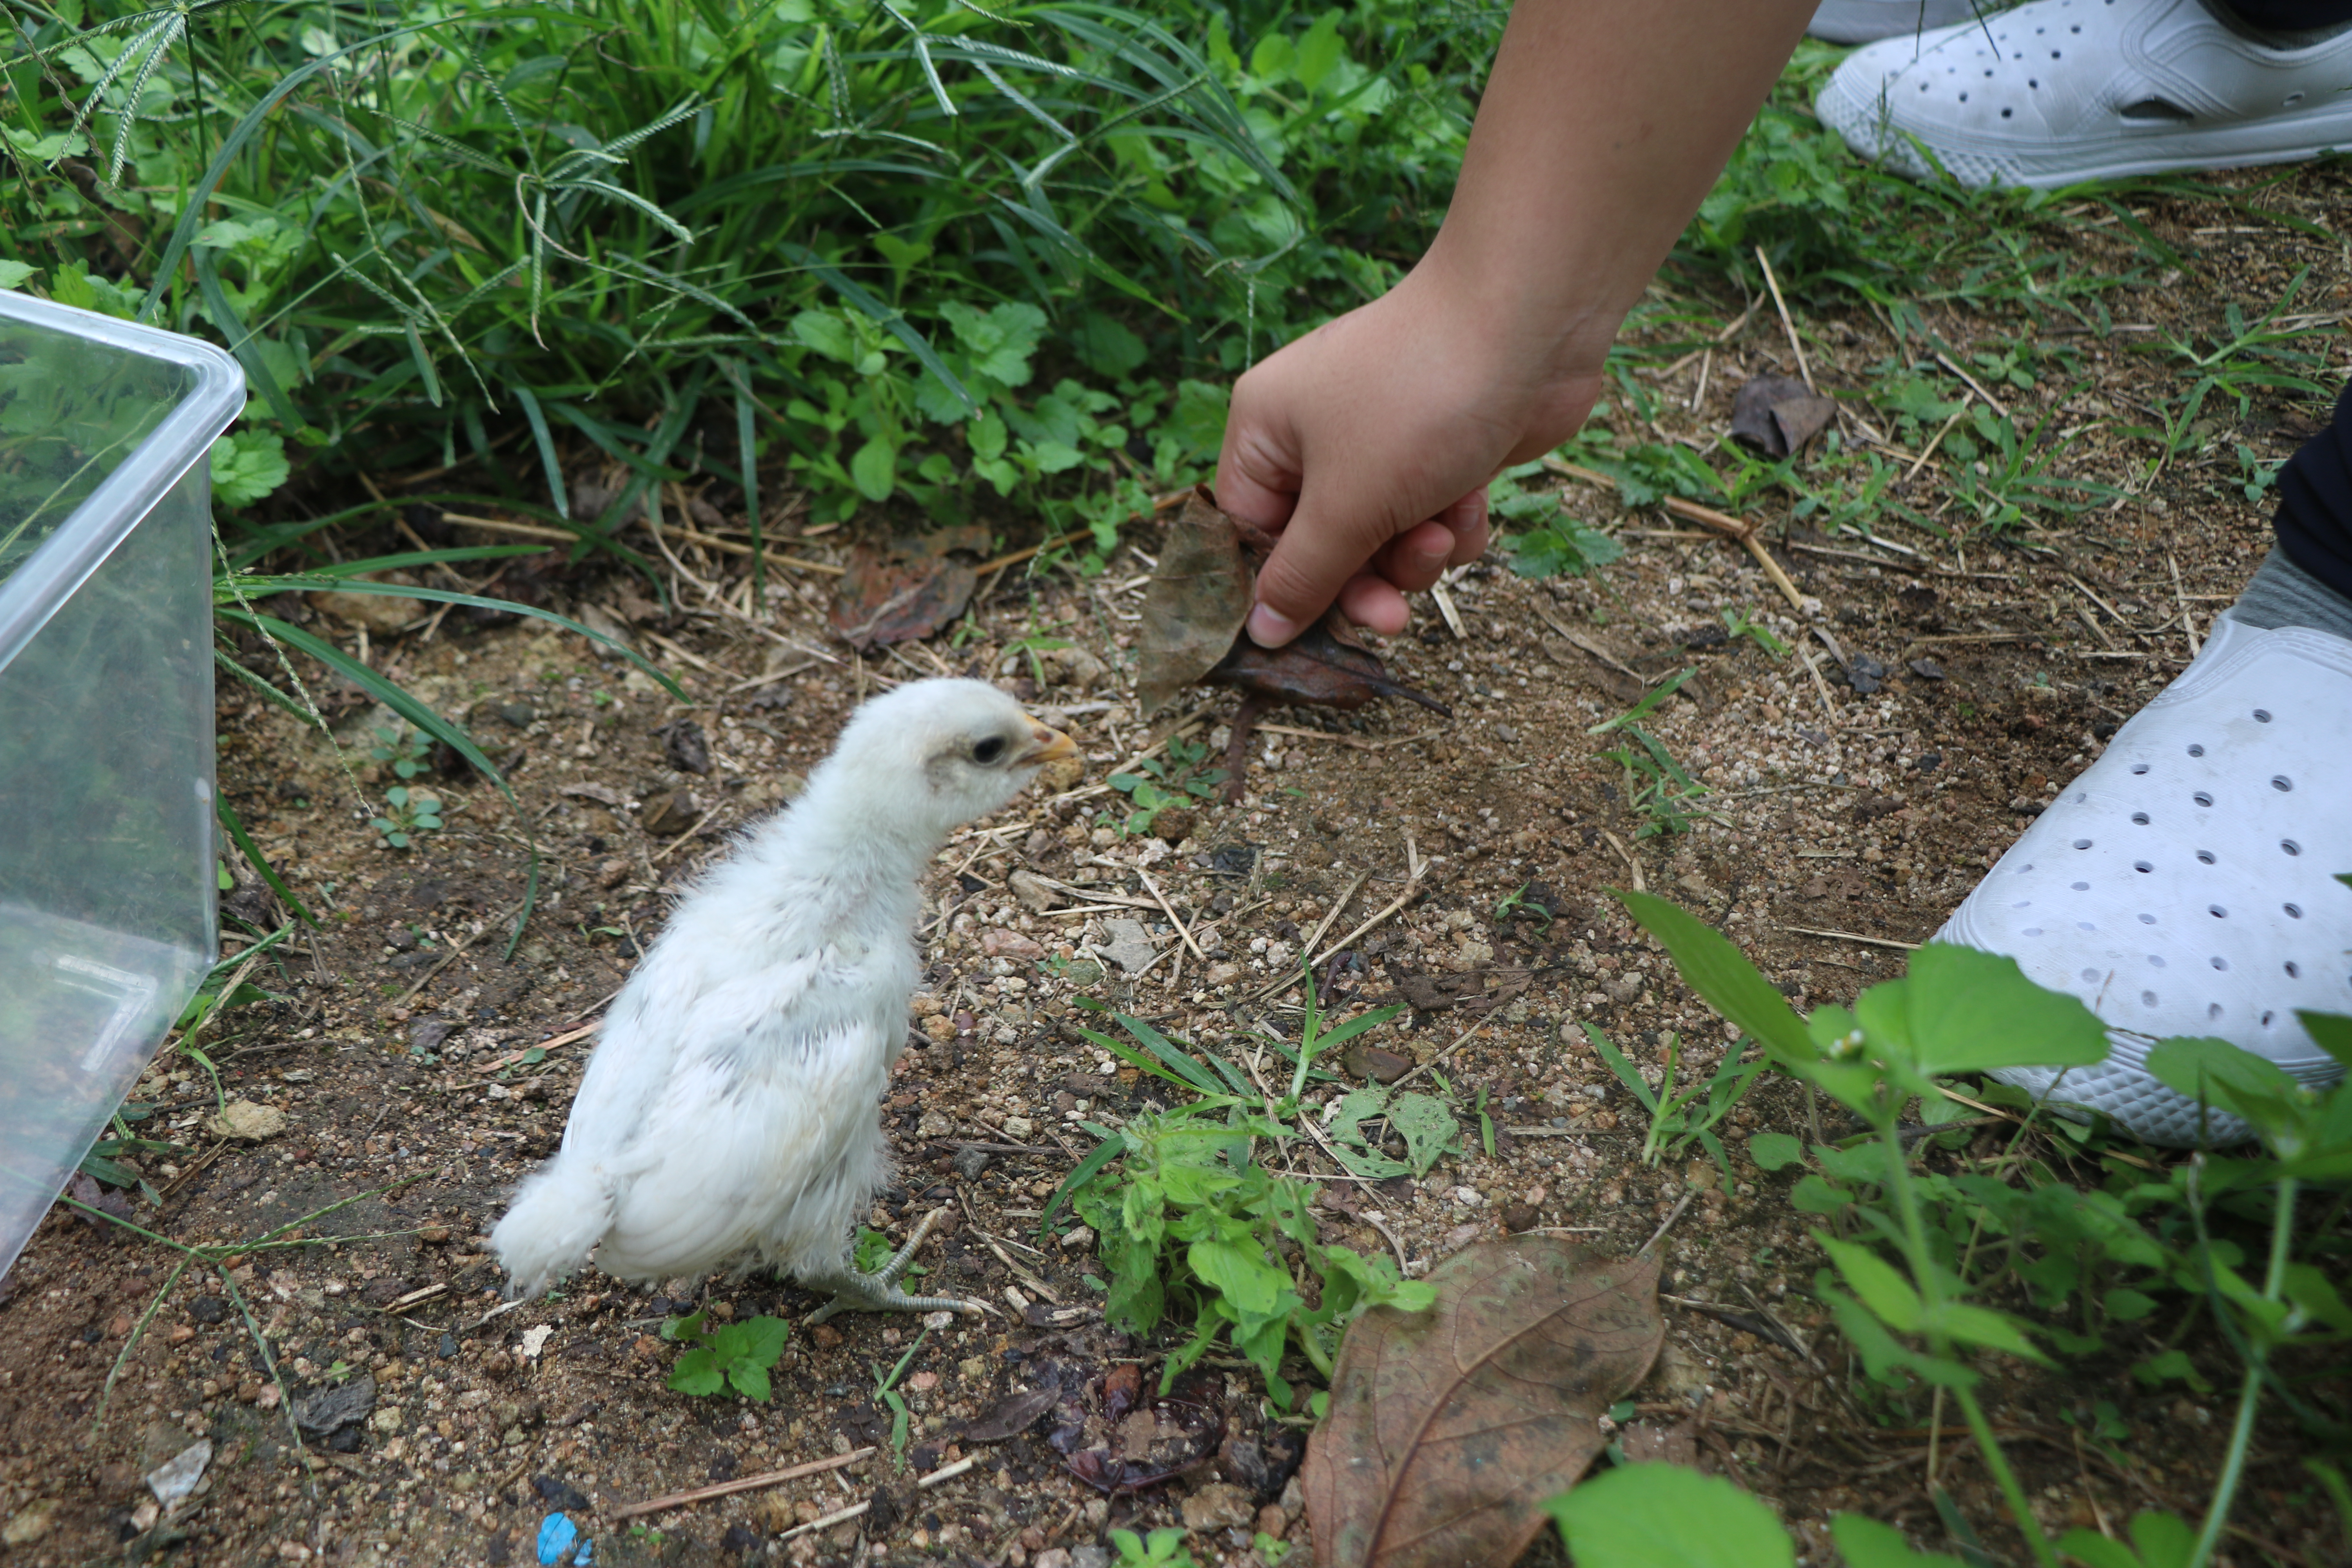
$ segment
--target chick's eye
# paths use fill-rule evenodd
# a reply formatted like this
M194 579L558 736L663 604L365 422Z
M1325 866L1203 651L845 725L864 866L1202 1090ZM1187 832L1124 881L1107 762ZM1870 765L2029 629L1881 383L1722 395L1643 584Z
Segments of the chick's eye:
M1003 755L1007 742L1001 737L992 736L976 742L971 753L975 761L984 765L993 764Z

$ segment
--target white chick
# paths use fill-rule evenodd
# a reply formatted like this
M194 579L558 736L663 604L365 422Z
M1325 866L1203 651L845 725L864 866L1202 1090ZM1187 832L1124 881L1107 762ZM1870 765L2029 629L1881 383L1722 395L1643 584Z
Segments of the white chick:
M797 801L757 828L688 892L611 1007L554 1158L524 1182L490 1238L515 1296L533 1296L591 1259L606 1274L637 1282L768 1264L833 1297L819 1317L845 1309L924 1310L971 1307L957 1300L908 1296L895 1287L906 1253L873 1275L855 1269L847 1254L853 1224L887 1184L890 1162L877 1108L907 1032L908 1002L919 973L911 932L919 910L919 877L956 826L1004 806L1046 762L1076 754L1069 738L1031 719L1012 698L977 680L931 679L909 683L859 707Z

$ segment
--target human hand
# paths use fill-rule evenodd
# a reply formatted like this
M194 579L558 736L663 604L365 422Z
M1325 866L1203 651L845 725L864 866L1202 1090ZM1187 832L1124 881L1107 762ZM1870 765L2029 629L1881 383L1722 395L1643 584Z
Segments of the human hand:
M1276 548L1260 573L1247 632L1262 647L1286 644L1336 600L1350 620L1388 636L1402 631L1409 619L1404 594L1428 589L1448 567L1478 558L1488 543L1486 485L1502 468L1543 455L1575 432L1596 399L1613 320L1558 336L1534 331L1474 286L1452 281L1425 264L1388 294L1289 344L1244 375L1235 387L1218 468L1216 493L1220 507L1277 535Z

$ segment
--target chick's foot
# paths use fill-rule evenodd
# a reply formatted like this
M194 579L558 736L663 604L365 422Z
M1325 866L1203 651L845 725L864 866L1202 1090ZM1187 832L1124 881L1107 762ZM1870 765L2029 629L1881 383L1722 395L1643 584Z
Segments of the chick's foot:
M832 1272L803 1281L814 1289L832 1289L834 1298L807 1320L807 1326L818 1325L842 1310L903 1311L950 1310L988 1312L985 1303L955 1298L908 1295L896 1286L943 1210L934 1210L924 1217L905 1245L878 1269L869 1274L856 1269L846 1256Z

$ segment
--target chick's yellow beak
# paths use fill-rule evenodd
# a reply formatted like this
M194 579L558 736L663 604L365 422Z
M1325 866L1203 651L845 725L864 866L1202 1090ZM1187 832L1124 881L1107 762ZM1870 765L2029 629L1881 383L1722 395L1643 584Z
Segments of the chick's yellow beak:
M1030 741L1023 758L1024 763L1043 763L1076 757L1079 753L1077 746L1067 735L1046 725L1033 721Z

